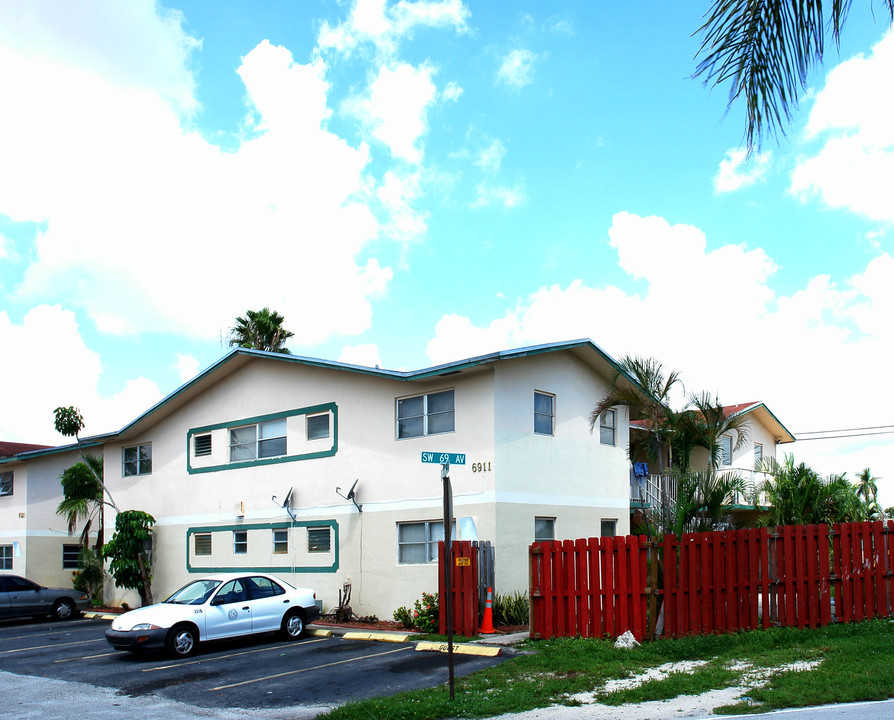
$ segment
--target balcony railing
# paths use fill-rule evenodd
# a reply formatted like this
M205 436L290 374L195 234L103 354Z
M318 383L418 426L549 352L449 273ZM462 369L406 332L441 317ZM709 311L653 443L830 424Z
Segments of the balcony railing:
M643 508L660 508L664 503L673 504L677 498L677 482L671 475L651 474L647 476L632 477L630 487L630 499L632 507ZM720 468L719 473L735 472L743 480L743 488L735 494L732 505L746 507L764 507L769 504L765 494L760 489L768 477L768 473L742 468Z

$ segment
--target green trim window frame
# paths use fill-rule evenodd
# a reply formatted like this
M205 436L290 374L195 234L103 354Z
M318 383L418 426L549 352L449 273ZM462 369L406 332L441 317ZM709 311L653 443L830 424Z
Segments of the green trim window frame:
M555 541L555 517L534 517L534 542Z
M196 557L208 556L212 556L212 534L210 533L198 533L194 535L194 553Z
M338 408L336 403L326 403L277 413L191 428L187 431L187 473L194 474L228 471L238 468L255 467L260 465L308 460L335 456L338 451ZM230 460L219 464L194 466L192 449L193 437L218 431L226 431L228 437L231 430L263 424L272 421L282 419L287 421L294 416L328 413L330 418L330 434L331 438L329 446L317 450L290 455L286 454L267 457L253 458L237 461ZM276 443L269 443L270 447L264 447L265 452L272 450ZM239 442L236 444L248 446L251 444L250 438L246 443ZM244 440L249 433L244 433L239 440ZM250 455L251 451L245 450L246 455ZM262 439L275 440L271 437Z
M229 434L230 462L239 462L258 459L280 457L287 454L287 425L285 417L240 427L231 428Z
M273 554L288 554L289 548L289 533L288 529L273 529Z
M555 395L538 391L534 391L534 433L540 435L554 436L555 432Z
M616 410L607 410L600 418L600 425L599 429L600 435L600 443L606 445L615 446L617 442L616 437L617 415Z
M327 412L322 414L310 415L306 416L306 438L308 441L324 439L329 437L330 433L330 417Z
M0 473L0 496L10 496L14 494L14 475L13 471L8 471Z
M331 529L328 525L317 527L307 527L307 553L327 553L331 551Z
M122 448L122 477L127 477L145 475L149 475L152 471L152 447L150 443L135 445Z
M62 549L62 569L69 570L78 570L81 547L79 544L63 544Z
M730 466L732 463L732 437L729 435L723 435L720 440L721 458L721 465L726 466Z
M340 566L339 539L339 525L335 519L285 521L270 523L244 523L209 526L197 526L187 528L185 536L186 560L186 571L193 574L248 572L293 574L294 573L329 574L338 572ZM230 561L225 564L196 563L194 555L191 551L194 536L203 533L227 533L226 538L219 538L224 542L230 543L233 531L245 531L250 533L270 531L276 529L288 530L292 528L320 527L329 525L332 534L331 551L324 564L317 562L312 565L292 565L289 557L280 555L274 556L280 564L254 565L250 564L250 556L240 556L237 560L230 556ZM323 559L318 555L317 560Z
M396 430L398 439L414 438L438 434L450 433L455 431L455 391L451 389L396 400Z
M397 523L398 541L398 564L425 564L437 562L438 556L438 541L444 539L444 521L423 521L419 522ZM456 526L454 521L452 528L452 538L455 538Z
M245 555L248 551L248 545L247 530L235 530L233 533L233 551L234 555Z
M9 544L10 545L0 545L0 570L13 570L13 545Z

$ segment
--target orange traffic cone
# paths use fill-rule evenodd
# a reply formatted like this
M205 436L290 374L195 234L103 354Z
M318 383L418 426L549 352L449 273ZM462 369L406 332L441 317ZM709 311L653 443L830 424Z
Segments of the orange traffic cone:
M492 622L492 588L488 587L487 596L485 606L483 620L482 624L479 630L479 633L484 634L494 634L494 630Z

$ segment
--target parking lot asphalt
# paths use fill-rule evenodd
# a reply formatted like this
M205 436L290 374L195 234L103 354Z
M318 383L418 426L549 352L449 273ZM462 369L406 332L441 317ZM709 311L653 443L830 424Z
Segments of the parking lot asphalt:
M62 623L45 621L0 621L0 669L4 690L0 717L46 719L121 717L129 707L142 718L292 718L315 717L318 713L345 702L442 684L447 681L447 657L441 652L418 652L414 642L386 642L350 639L337 634L330 637L307 636L295 642L286 642L273 634L203 645L194 657L174 660L161 653L138 655L113 650L103 637L110 620L78 619ZM457 654L453 659L457 677L502 662L503 657Z

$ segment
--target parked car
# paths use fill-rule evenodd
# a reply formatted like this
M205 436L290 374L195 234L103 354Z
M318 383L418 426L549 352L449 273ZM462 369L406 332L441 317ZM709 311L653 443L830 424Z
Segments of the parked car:
M303 634L307 624L320 615L314 590L296 587L272 575L252 573L243 575L223 574L210 575L189 583L162 602L127 612L115 619L105 634L108 641L115 649L135 652L140 650L164 648L174 656L185 657L194 653L200 642L230 638L251 634L279 631L286 640L295 640Z
M59 620L66 620L76 616L91 605L88 595L72 588L53 588L45 587L20 576L8 574L0 574L0 619L16 617L49 615Z

